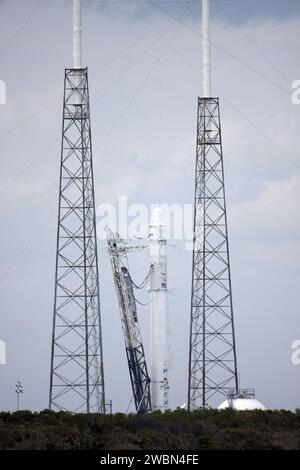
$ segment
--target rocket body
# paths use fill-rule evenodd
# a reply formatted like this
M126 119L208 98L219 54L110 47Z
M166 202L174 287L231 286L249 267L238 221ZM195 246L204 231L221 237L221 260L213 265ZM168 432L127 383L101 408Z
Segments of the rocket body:
M160 212L156 209L153 214L150 226L150 290L151 328L151 389L152 409L164 411L169 408L168 357L168 318L167 297L168 293L167 278L167 246L166 239L163 238L163 227L160 221Z

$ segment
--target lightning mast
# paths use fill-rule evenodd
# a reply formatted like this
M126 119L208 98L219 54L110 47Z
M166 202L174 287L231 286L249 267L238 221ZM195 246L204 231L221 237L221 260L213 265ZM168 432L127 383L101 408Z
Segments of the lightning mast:
M137 413L146 413L151 411L150 379L148 374L144 350L139 327L133 285L128 268L127 252L138 249L139 248L125 246L117 235L110 231L108 238L108 249L110 256L115 285L118 299L126 352L134 400Z
M216 405L216 400L228 395L231 389L238 390L238 380L232 298L225 192L219 99L212 97L211 82L209 0L202 0L202 52L203 62L202 67L203 97L198 99L194 215L194 232L190 332L188 391L188 409L193 410L198 408Z
M50 409L77 412L105 412L104 378L98 268L94 184L92 155L88 77L88 69L82 67L81 0L73 0L73 68L65 69L61 158L55 282L49 402Z

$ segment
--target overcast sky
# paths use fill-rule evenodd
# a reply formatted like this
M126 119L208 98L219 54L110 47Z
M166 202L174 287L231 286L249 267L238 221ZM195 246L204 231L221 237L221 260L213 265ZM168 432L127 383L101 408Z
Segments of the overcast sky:
M220 97L237 347L241 386L255 388L258 399L270 408L300 408L300 367L291 363L291 343L300 337L299 292L300 258L299 241L300 166L299 151L300 107L291 102L291 82L300 78L299 63L300 37L300 4L298 0L214 0L212 4L212 75L214 95ZM40 410L47 407L52 320L63 83L64 68L72 65L72 17L70 0L1 0L0 5L0 77L7 85L7 105L0 105L0 211L1 215L0 272L0 339L7 344L7 366L0 366L0 409L14 409L16 404L14 385L18 378L25 384L21 407ZM89 68L96 193L96 202L117 204L119 195L128 196L130 203L169 203L188 204L193 201L197 96L201 94L201 7L199 2L155 2L97 1L83 0L84 42L84 62ZM170 318L170 405L175 407L186 402L191 270L191 254L179 243L169 248ZM105 242L99 242L106 395L113 400L114 411L127 409L131 393L118 309ZM149 306L139 310L146 353L149 358ZM147 258L144 254L132 259L133 278L141 279L147 270Z

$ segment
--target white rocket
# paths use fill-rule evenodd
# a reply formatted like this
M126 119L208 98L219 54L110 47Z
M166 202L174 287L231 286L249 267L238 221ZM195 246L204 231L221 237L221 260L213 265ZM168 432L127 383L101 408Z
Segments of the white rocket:
M168 294L167 277L167 244L163 232L164 228L161 222L161 209L158 207L153 211L149 229L150 249L150 290L151 326L151 390L152 410L159 410L164 411L169 408L168 399L169 399L168 366L168 325L167 298Z

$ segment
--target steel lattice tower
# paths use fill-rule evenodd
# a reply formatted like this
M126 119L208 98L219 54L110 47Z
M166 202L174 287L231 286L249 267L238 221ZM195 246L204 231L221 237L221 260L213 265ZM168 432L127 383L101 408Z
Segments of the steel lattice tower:
M136 251L139 247L129 247L124 240L120 240L119 235L110 231L108 238L108 249L110 256L113 274L119 305L121 319L124 336L126 353L129 370L134 402L137 413L146 413L151 412L151 394L150 385L151 381L148 372L143 343L141 336L134 292L134 284L129 272L127 253L130 251Z
M105 412L104 380L100 308L94 189L89 102L88 75L87 68L65 70L64 93L63 124L60 177L55 288L49 404L51 409L78 412Z
M238 388L238 383L231 286L226 208L224 184L224 177L219 102L218 98L198 98L197 142L195 186L193 263L192 284L189 370L188 405L190 410L208 406L214 396L227 396L230 390Z
M209 13L211 0L202 0L202 63L203 97L198 99L196 159L195 180L193 262L192 275L188 391L188 409L192 410L202 407L218 405L217 399L228 396L233 391L238 392L238 381L233 312L226 209L220 115L218 98L212 98L211 89L210 28Z

